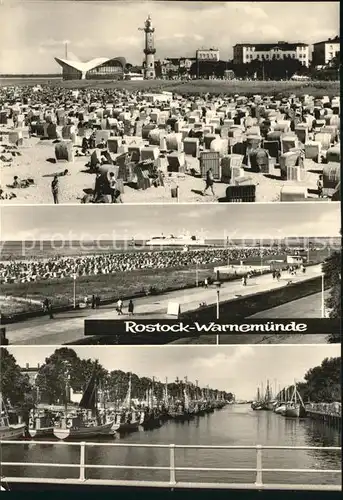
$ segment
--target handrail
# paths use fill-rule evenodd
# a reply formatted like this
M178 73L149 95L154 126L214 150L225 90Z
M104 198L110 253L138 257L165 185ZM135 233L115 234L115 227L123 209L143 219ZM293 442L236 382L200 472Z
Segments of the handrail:
M244 445L227 446L223 445L190 445L129 443L73 442L56 441L12 440L0 440L0 444L18 445L43 444L70 446L76 446L80 448L80 460L78 464L29 462L2 462L2 467L7 466L45 467L78 468L80 472L78 479L70 478L63 479L45 478L2 477L1 480L8 483L14 482L23 483L53 483L103 485L140 487L179 488L253 489L257 489L312 490L341 491L341 484L333 485L299 484L263 484L263 472L312 473L341 474L341 469L299 469L263 468L262 456L263 450L312 450L341 451L341 447L300 446ZM144 448L169 449L169 466L107 465L95 465L86 463L86 447L100 447L98 446L116 448ZM256 467L252 468L198 467L184 467L176 465L175 449L256 450ZM176 471L201 472L256 472L255 483L248 484L232 483L224 483L180 482L176 480ZM169 481L151 481L87 479L85 471L89 469L122 470L160 470L169 471Z

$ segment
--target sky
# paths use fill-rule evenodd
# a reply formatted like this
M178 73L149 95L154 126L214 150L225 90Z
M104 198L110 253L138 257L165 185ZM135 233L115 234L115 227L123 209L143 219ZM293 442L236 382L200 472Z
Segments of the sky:
M237 399L249 400L255 397L257 386L263 383L265 388L268 378L273 388L283 387L293 383L303 381L303 377L309 369L321 364L325 357L340 357L342 351L337 343L330 345L314 345L250 346L246 345L236 346L175 346L162 347L146 346L137 347L115 346L82 346L72 347L80 358L86 358L96 359L108 370L121 370L125 372L131 371L139 376L155 377L159 380L164 382L166 376L169 382L175 381L176 377L183 378L187 376L189 381L199 381L199 386L204 387L208 384L211 388L234 393ZM27 347L9 346L8 351L15 357L18 364L24 368L28 362L31 367L43 364L56 348L44 346Z
M150 13L155 28L156 58L188 56L194 58L197 48L219 47L221 59L232 58L232 47L237 43L248 42L263 43L282 41L312 43L336 36L339 32L339 2L206 2L127 0L123 2L112 0L103 1L21 0L2 0L0 6L2 23L0 33L0 73L60 73L59 67L53 57L65 57L64 43L69 41L69 50L83 60L99 57L109 57L124 56L131 64L141 64L143 57L143 33L138 31Z
M257 238L274 239L294 236L303 237L339 237L341 223L339 203L291 203L241 204L118 205L29 206L1 207L1 240L6 241L37 240L74 241L135 239L140 240L154 236L189 233L205 239L247 238Z

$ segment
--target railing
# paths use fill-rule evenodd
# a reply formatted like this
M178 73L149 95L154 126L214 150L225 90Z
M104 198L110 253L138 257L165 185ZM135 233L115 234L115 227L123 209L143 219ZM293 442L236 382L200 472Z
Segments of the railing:
M138 487L176 488L213 489L245 489L270 490L274 489L287 490L308 490L341 491L341 484L293 484L289 481L285 484L263 484L263 473L268 472L297 474L301 473L324 474L341 474L341 469L298 469L263 468L262 459L264 450L304 450L341 451L341 447L275 446L232 446L194 445L136 444L52 441L8 441L2 440L0 444L20 445L27 444L39 445L44 444L80 447L80 460L78 464L29 462L1 462L1 467L10 466L41 467L48 468L73 468L79 469L79 478L64 478L6 477L0 478L3 483L40 483L47 484L94 485ZM86 464L86 448L98 446L116 448L142 448L169 449L169 466L104 465ZM256 450L256 467L252 468L195 467L182 467L176 465L175 453L176 449L211 450ZM252 472L256 474L254 483L202 482L180 482L176 480L176 471L191 472ZM98 479L86 479L86 473L88 469L121 470L169 471L169 481L161 481Z

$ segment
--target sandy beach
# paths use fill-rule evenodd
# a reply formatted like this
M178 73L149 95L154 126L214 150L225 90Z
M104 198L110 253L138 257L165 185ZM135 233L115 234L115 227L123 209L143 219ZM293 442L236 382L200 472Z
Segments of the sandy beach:
M55 145L53 140L41 140L36 137L27 138L25 128L23 132L24 138L23 146L18 146L19 156L12 156L12 162L0 162L1 186L5 194L14 193L16 198L1 200L1 204L53 204L53 197L51 191L51 185L53 174L68 169L70 175L59 178L59 204L79 204L84 194L84 189L94 189L95 174L90 174L85 166L89 160L89 156L75 157L73 162L66 162L52 163L51 160L55 158ZM152 187L146 190L137 190L126 185L122 197L123 203L134 203L141 204L150 203L200 203L224 201L227 184L216 181L214 188L215 196L210 194L202 195L205 184L202 178L186 174L166 174L164 187ZM246 168L246 176L250 177L256 185L256 202L276 202L280 200L280 190L284 185L291 186L303 186L311 190L316 190L316 183L323 166L311 160L305 159L305 178L302 182L285 181L278 178L280 172L277 168L270 174L264 174L251 172ZM27 188L14 189L6 186L13 184L14 176L24 179L33 179L35 183ZM186 160L188 168L200 172L198 159L187 155ZM171 188L179 186L179 199L171 198ZM0 133L5 134L14 129L10 126L0 126ZM316 194L309 194L310 197L318 198ZM78 148L77 143L74 147L75 153Z

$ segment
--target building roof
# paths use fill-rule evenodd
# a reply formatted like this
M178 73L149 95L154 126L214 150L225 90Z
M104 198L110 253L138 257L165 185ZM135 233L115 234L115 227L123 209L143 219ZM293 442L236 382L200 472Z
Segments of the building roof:
M283 51L296 50L296 48L300 46L307 47L309 45L301 42L292 43L284 42L277 42L277 43L255 44L247 43L243 43L237 44L233 47L253 47L258 51L268 51L276 47Z
M340 43L340 38L341 37L337 36L335 38L322 41L314 43L313 45L323 44L330 43Z
M62 66L68 66L73 68L81 72L87 72L100 66L109 61L116 60L120 62L124 67L126 63L125 58L121 57L116 57L114 58L95 58L86 62L83 62L74 60L55 58L56 62Z

